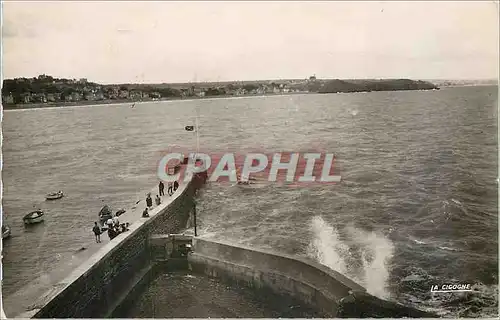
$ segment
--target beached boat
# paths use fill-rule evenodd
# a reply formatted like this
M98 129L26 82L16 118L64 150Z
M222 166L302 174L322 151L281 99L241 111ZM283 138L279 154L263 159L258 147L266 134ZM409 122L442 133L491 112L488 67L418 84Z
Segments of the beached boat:
M44 219L44 212L41 210L35 210L24 216L23 219L24 224L34 224L42 222Z
M6 239L10 237L11 235L11 231L9 226L7 225L2 225L2 239Z
M64 195L62 191L59 191L55 193L51 193L47 195L46 196L46 200L54 200L62 198Z
M107 230L106 220L113 218L113 214L111 209L108 205L104 205L101 209L98 215L99 217L99 222L102 230Z

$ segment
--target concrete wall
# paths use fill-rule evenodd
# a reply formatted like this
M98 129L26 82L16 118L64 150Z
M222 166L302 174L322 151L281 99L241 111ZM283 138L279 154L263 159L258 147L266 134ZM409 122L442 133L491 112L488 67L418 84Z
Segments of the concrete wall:
M317 308L325 316L334 317L337 313L338 300L348 296L351 291L365 291L365 289L337 272L318 264L298 258L284 255L216 242L199 239L194 239L194 253L190 255L189 261L194 271L202 272L208 275L220 278L232 278L238 281L243 281L253 287L260 288L264 287L269 288L280 294L290 295Z
M294 297L307 304L316 308L321 316L328 317L436 317L436 315L426 313L391 302L382 300L368 294L364 288L339 273L319 264L300 258L218 242L194 238L194 251L188 258L190 267L194 272L198 272L230 282L239 282L263 292L271 291L276 294Z
M44 303L38 306L39 310L34 314L34 318L87 318L104 317L112 313L129 292L151 269L149 253L149 243L150 235L154 233L176 233L185 227L192 209L195 193L205 180L206 176L195 176L194 180L187 184L180 187L171 204L163 208L159 207L159 212L147 219L138 221L130 226L130 231L120 235L100 250L62 282L58 290L50 294Z

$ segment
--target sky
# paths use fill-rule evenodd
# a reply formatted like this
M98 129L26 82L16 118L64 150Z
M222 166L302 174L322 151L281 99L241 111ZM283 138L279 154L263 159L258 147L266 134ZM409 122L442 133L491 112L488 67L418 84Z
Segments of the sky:
M14 1L3 1L2 14L2 78L31 77L43 74L67 78L82 78L101 83L153 83L306 78L313 74L320 78L491 79L498 79L499 29L498 1L396 2L392 1L310 2L138 2Z

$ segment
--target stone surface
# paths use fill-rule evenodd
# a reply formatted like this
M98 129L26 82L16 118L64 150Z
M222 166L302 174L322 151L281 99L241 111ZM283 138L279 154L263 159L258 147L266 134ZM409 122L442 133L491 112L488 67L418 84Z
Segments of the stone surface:
M310 318L319 316L315 311L294 299L281 297L261 291L248 290L249 288L227 283L202 275L185 272L175 272L161 275L151 282L145 290L141 292L134 303L124 313L116 316L126 318L260 318Z

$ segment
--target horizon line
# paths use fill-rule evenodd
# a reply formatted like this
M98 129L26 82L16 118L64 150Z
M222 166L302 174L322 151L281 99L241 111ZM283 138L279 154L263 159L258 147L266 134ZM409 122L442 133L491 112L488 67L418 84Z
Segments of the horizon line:
M6 80L25 79L31 79L36 78L41 75L49 76L53 78L71 80L86 79L87 82L103 85L144 85L167 84L192 84L215 83L253 82L272 81L309 80L309 77L297 78L280 78L237 80L214 80L200 81L154 82L100 82L83 77L78 77L68 78L50 75L51 74L39 74L39 75L30 77L22 76L7 78L1 76L2 82ZM416 81L459 81L499 81L499 78L421 78L399 77L375 77L367 78L369 77L349 78L334 78L326 77L324 78L316 77L316 80L400 80L404 79Z

